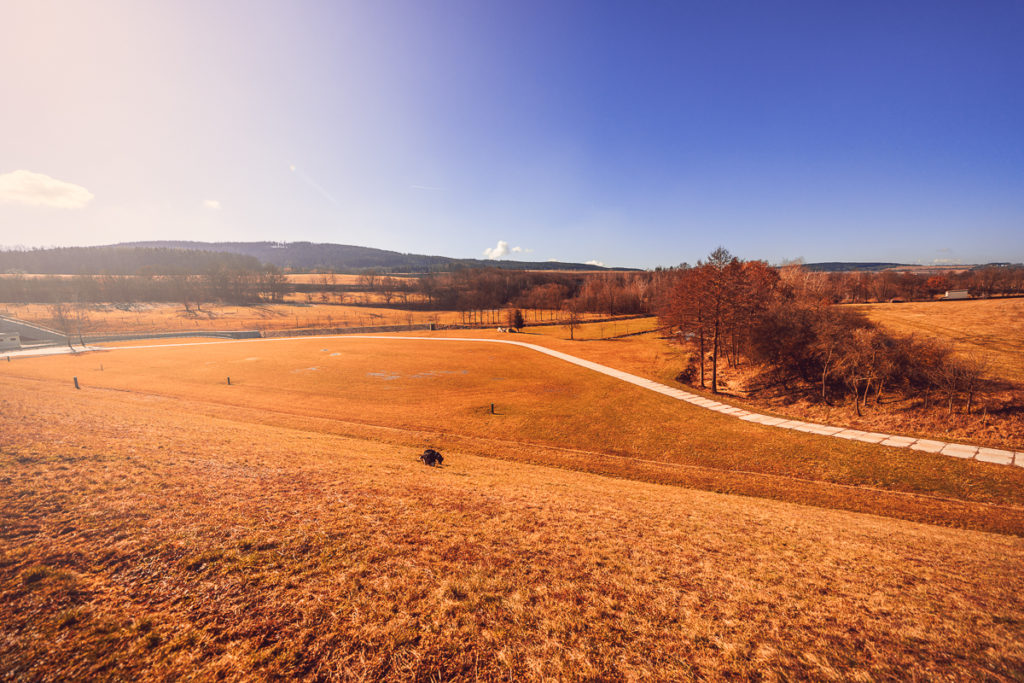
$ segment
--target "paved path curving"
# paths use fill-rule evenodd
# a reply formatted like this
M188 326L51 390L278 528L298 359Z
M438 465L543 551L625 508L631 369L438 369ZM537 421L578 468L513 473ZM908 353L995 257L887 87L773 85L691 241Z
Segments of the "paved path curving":
M357 336L364 339L440 340L484 342L505 344L527 348L659 393L717 412L762 425L900 448L905 448L965 459L974 459L995 464L1024 466L1024 452L1018 452L880 433L824 425L759 414L659 383L652 380L538 345L510 340L444 337L401 337Z
M217 344L264 343L319 339L365 339L407 341L452 341L503 344L530 349L652 391L717 412L762 425L832 437L940 454L963 459L971 459L994 464L1024 466L1024 452L979 447L968 445L831 426L759 414L659 383L646 378L531 343L500 339L444 337L367 335L328 335L312 337L285 337L279 338L110 347L104 350L124 350Z
M59 345L37 346L29 346L18 349L4 351L0 351L0 362L6 358L14 358L57 355L86 352L84 351L102 351L107 349L100 347L95 347L78 345L72 348L65 344Z

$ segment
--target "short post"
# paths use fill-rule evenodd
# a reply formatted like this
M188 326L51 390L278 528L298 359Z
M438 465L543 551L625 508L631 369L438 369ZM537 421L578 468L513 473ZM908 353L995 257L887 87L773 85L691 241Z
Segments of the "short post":
M494 404L492 402L490 405L490 412L492 415L495 414Z
M227 385L231 386L231 380L229 376L227 378Z
M77 389L81 389L80 388L77 376L76 375L73 379L75 388Z

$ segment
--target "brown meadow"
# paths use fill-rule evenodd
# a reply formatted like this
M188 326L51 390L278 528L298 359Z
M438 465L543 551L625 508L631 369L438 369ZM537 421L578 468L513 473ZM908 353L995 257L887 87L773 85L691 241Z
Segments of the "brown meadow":
M71 326L72 336L106 335L161 332L252 330L269 331L285 330L417 325L458 325L465 322L463 314L457 311L407 310L386 306L371 295L369 305L347 305L319 302L318 296L313 298L313 303L305 303L305 295L291 294L292 303L237 306L213 303L203 304L199 310L186 311L180 304L149 303L120 307L108 304L87 305L81 308ZM56 328L60 327L49 306L42 304L0 304L0 314ZM563 314L559 311L539 310L523 310L529 323L549 323L559 320ZM505 310L484 311L487 318L495 322L485 328L507 325ZM599 318L596 313L579 314L582 319Z
M913 333L936 338L952 343L957 351L965 355L974 354L987 362L989 374L994 377L1011 381L1024 387L1024 298L992 299L860 305L856 307L877 323L903 333Z
M0 376L19 377L43 387L67 385L76 376L84 387L187 400L213 417L230 412L242 420L375 439L385 429L401 444L408 434L508 450L513 458L641 479L879 513L935 523L1015 533L1024 532L1024 468L1007 467L770 428L714 413L527 350L503 345L450 341L361 339L346 336L129 348L105 353L26 360L0 365ZM517 338L538 341L603 362L619 342L573 342L524 334ZM629 353L620 353L617 366L632 371ZM651 362L639 346L637 363Z
M1024 673L1020 566L1024 558L1021 539L745 497L704 492L512 462L499 444L474 443L481 455L447 447L445 468L424 468L414 456L434 435L393 431L393 443L316 431L316 420L284 426L257 423L246 412L199 398L167 398L144 392L90 388L77 392L65 382L30 380L4 374L3 450L0 660L6 677L39 679L285 677L366 679L673 678L1015 678ZM81 358L116 363L116 353Z
M307 304L273 304L237 306L210 303L202 305L200 310L186 312L180 304L157 304L137 304L120 308L110 305L87 306L83 310L82 332L86 335L118 334L169 331L277 330L305 328L356 327L437 323L454 325L460 316L455 312L403 311L392 308L365 306L346 306L319 303ZM1 313L40 324L54 326L51 309L44 304L5 304L0 309ZM77 322L72 332L78 333Z
M0 364L0 658L4 677L49 680L92 678L276 678L428 680L764 678L768 679L1017 678L1024 675L1024 578L1024 470L765 428L696 408L521 348L449 341L306 338L134 348ZM551 334L519 337L657 377L673 360L649 354L653 336L571 343ZM426 469L415 457L426 445L442 448L446 466Z

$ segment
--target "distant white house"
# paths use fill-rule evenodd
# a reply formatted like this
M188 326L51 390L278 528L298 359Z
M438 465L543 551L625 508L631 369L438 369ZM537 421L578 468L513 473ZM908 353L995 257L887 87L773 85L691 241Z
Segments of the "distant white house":
M969 290L965 289L960 289L956 290L947 290L941 300L959 300L972 298L970 295Z
M18 333L8 332L0 332L0 351L16 350L21 348L20 336Z

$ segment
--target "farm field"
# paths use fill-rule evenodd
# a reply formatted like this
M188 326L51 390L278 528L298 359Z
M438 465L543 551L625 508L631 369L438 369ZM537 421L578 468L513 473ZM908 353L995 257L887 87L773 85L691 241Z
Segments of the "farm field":
M289 283L306 284L321 284L354 286L360 284L360 276L355 274L327 273L289 273L284 276Z
M239 306L204 304L201 310L187 313L180 304L137 304L125 309L109 305L88 306L83 309L81 332L86 335L118 334L144 332L206 330L240 330L245 329L274 330L435 324L452 325L463 323L463 315L456 311L407 311L394 308L316 303L294 303ZM0 304L0 313L47 326L56 326L51 310L44 304ZM557 319L562 312L524 310L523 314L530 322ZM490 315L495 320L494 325L505 325L504 311L495 311ZM71 328L78 335L79 325L76 321ZM583 318L595 318L600 316L589 314Z
M606 340L644 333L654 333L658 328L658 322L656 317L642 317L622 320L593 322L589 323L585 322L573 331L573 339L579 341L589 341ZM525 327L523 332L532 335L540 335L546 337L558 339L569 339L568 329L563 325Z
M345 336L133 348L0 364L0 377L25 381L39 388L69 385L76 376L87 391L108 390L184 400L211 417L233 414L240 420L342 435L420 443L425 439L469 449L483 448L507 458L639 479L884 514L910 520L1024 534L1024 468L999 466L772 429L704 410L530 351L509 346L448 341L361 339ZM549 337L548 345L581 348L618 342L565 342ZM524 334L522 340L542 339Z
M152 332L186 332L190 330L259 330L264 331L371 327L405 325L459 325L465 322L460 311L410 310L369 305L344 305L324 303L304 303L297 301L292 303L233 306L217 304L203 304L202 310L186 313L181 304L136 304L127 309L105 304L84 307L81 331L86 335L122 334ZM0 314L24 319L29 322L52 327L56 325L49 307L43 304L0 304ZM562 315L560 310L524 310L522 312L529 323L549 323ZM484 312L495 327L506 325L504 309ZM593 313L585 313L580 318L593 319L601 316ZM72 328L77 336L79 327L77 321Z
M249 306L235 306L215 304L204 304L201 310L188 314L180 304L137 304L125 310L110 305L92 306L85 308L82 330L84 334L113 334L139 332L205 330L235 330L248 329L271 330L323 327L358 327L387 325L418 324L437 322L449 324L456 322L458 314L454 312L406 312L393 309L325 304L272 304ZM14 305L8 304L0 307L0 313L45 325L54 325L51 312L47 306L39 304Z
M989 374L997 378L1009 380L1024 386L1024 298L995 299L860 305L854 307L865 313L873 321L896 331L923 335L949 341L962 354L973 354L989 363Z
M0 671L14 679L292 677L404 680L562 678L616 679L747 678L1019 678L1024 670L1024 546L1018 470L844 442L834 445L806 434L759 446L763 428L673 403L672 412L654 396L524 350L443 342L308 339L127 350L0 364L0 594ZM753 449L768 471L802 470L832 495L811 506L764 499L773 492L742 489L748 478L809 492L811 483L731 470ZM873 515L838 510L848 503L833 480L860 476L885 462L896 478L861 488ZM442 447L446 466L430 470L414 459L426 445ZM957 496L960 502L875 490L887 485ZM652 461L581 449L610 441ZM894 498L934 525L893 519ZM643 445L668 428L676 448L661 452ZM581 415L534 425L550 410ZM488 411L495 384L505 387L496 413ZM628 430L621 413L657 428ZM934 524L994 528L998 535ZM81 392L70 386L68 371L84 380ZM747 496L694 490L711 486ZM547 444L575 439L576 450Z

